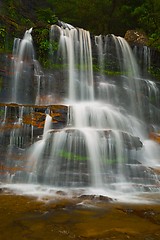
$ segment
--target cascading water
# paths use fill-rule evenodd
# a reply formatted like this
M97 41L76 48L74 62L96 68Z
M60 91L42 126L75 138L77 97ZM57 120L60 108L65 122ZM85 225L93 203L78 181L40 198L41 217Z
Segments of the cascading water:
M55 25L51 26L51 32L50 37L53 42L58 31L59 35L59 39L56 41L59 41L59 47L58 51L63 60L63 65L68 67L67 71L68 75L68 94L67 98L71 101L84 100L89 100L94 98L93 79L92 56L90 33L82 29L77 29L73 27L71 29L67 28L61 28Z
M32 28L25 32L23 39L15 39L13 47L13 56L12 67L11 71L13 72L12 86L11 97L11 102L16 103L23 103L25 104L30 103L34 104L34 66L34 50L32 42L32 35L31 37Z
M144 75L146 74L148 69L150 69L151 65L150 58L150 48L146 46L134 46L133 51L133 52L136 56L136 57L140 59L141 68L141 72L142 71Z
M125 192L142 191L147 189L151 191L157 189L159 185L159 180L152 167L159 164L157 158L159 151L159 145L149 139L148 134L150 125L158 126L159 116L159 111L158 107L159 99L159 91L155 84L149 80L145 80L141 78L137 64L130 47L124 39L113 35L105 36L97 36L91 41L90 33L82 29L76 29L70 25L62 24L62 26L52 25L50 34L51 51L53 43L57 43L56 58L54 51L52 61L62 65L63 73L63 90L67 85L67 90L61 99L61 103L68 105L68 119L66 127L59 129L54 129L52 125L52 119L47 112L45 122L43 135L42 139L35 142L25 153L26 164L22 172L11 176L12 182L18 182L40 184L44 184L56 187L92 187L95 189L103 189L107 192L108 190ZM93 48L98 60L95 64L99 72L93 72ZM15 77L20 80L19 74L19 70L15 68ZM29 33L30 38L24 41L25 43L31 40L30 30ZM22 125L20 113L18 123ZM156 149L156 156L150 152ZM113 76L111 73L118 73ZM153 102L150 102L151 97Z

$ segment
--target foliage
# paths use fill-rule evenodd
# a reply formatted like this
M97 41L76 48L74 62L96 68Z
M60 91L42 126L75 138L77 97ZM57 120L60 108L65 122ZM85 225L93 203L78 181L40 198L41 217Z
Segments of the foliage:
M127 30L132 29L139 29L144 31L147 35L149 39L149 45L154 47L160 50L160 0L79 0L45 0L34 0L30 1L24 0L4 0L0 5L1 14L0 19L0 51L11 51L11 44L13 41L14 37L23 37L24 31L29 28L33 27L33 37L37 55L44 65L48 65L48 57L50 49L56 51L57 45L49 42L49 30L50 26L58 21L58 18L63 21L78 27L80 27L90 31L94 35L104 34L104 35L112 33L116 35L124 36ZM3 21L1 21L1 16L3 17Z
M98 0L91 0L93 1L85 0L80 0L82 1L74 0L67 0L69 1L62 0L60 5L58 0L54 0L54 8L56 9L56 13L59 17L61 19L66 22L68 22L76 26L85 28L95 34L104 34L109 32L113 32L113 27L111 26L115 26L117 32L117 27L119 15L118 11L115 10L119 8L119 7L122 1L116 0L111 1L109 0L102 1ZM112 23L116 21L117 22L116 24Z
M151 74L153 76L158 80L160 81L160 68L156 66L151 66L153 67L150 67L149 71Z
M48 68L53 68L53 63L49 60L48 59L51 54L53 54L54 51L57 51L58 47L58 43L50 41L49 36L49 28L42 28L41 27L33 29L33 39L35 46L37 55L37 59L40 61L43 66L44 67L50 69Z
M43 60L45 63L47 56L48 58L48 53L50 45L49 40L49 29L45 28L35 28L33 31L33 40L34 42L37 55L37 58ZM42 63L43 65L43 62Z
M62 20L69 23L79 27L82 27L90 31L94 34L107 34L112 33L116 35L124 36L125 32L129 29L139 29L143 30L147 34L150 39L150 44L157 48L160 44L158 41L160 33L160 0L136 0L132 1L128 0L91 0L68 0L66 3L66 0L61 0L61 4L59 4L59 0L51 1L53 5L55 10L55 14Z
M160 50L160 13L160 1L158 0L144 0L146 1L141 1L141 3L134 8L133 8L131 12L132 16L137 19L136 22L136 26L141 29L143 29L148 36L149 40L149 45L156 48Z
M38 9L37 12L37 16L38 20L44 22L42 23L52 24L56 23L58 21L57 17L53 13L53 11L49 8L45 9Z

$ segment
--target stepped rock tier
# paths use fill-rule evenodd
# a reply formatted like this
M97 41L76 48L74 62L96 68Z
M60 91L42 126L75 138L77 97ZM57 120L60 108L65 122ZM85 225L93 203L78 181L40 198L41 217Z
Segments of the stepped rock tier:
M159 105L160 101L160 94L158 85L146 73L150 65L149 50L145 47L143 53L143 70L139 67L137 56L141 57L137 48L131 48L125 39L112 35L91 37L88 31L74 27L65 23L52 26L50 32L50 46L49 59L51 68L47 70L42 68L35 57L34 44L32 38L32 29L26 30L23 39L16 38L13 45L13 54L5 58L3 62L4 71L1 71L1 77L2 87L0 93L0 179L3 184L17 185L22 184L26 186L36 185L64 188L100 189L107 194L108 192L113 193L118 197L120 193L125 194L159 191L160 182L159 171L160 162L159 157L160 151L159 147L160 115Z

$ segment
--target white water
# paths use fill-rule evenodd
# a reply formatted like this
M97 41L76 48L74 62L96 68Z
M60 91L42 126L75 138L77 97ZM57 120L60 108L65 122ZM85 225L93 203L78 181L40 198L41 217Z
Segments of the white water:
M93 75L92 54L91 41L89 32L82 29L77 29L72 26L59 27L54 25L51 29L51 41L56 41L58 32L58 57L63 59L62 64L64 71L65 83L68 87L68 94L63 101L69 105L67 126L59 130L51 130L52 119L47 113L42 139L34 143L30 148L27 154L26 176L22 178L22 182L27 182L31 184L42 184L53 187L58 188L62 187L94 189L96 193L99 189L113 196L131 194L139 192L143 192L146 186L151 191L159 184L159 180L154 172L149 168L159 166L159 145L148 139L148 132L143 109L143 101L141 89L141 79L137 63L129 46L123 38L112 36L110 37L116 49L116 54L121 74L117 80L109 80L102 74L105 71L106 51L109 47L109 38L107 35L103 40L102 36L96 37L96 42L100 75L96 83ZM159 101L157 97L159 92L154 83L148 80L143 81L146 85L147 99L154 97L157 106ZM154 119L152 104L149 104L149 117ZM137 137L142 141L144 146L136 145L135 141L140 142ZM30 30L25 41L31 41ZM12 180L14 183L14 176Z
M21 94L22 95L20 86L22 85L21 81L22 81L23 78L23 84L27 85L24 78L25 78L31 79L27 81L33 81L32 76L32 68L34 57L34 49L32 41L32 35L31 37L32 28L25 32L23 39L15 39L13 47L13 64L12 69L13 73L12 88L12 95L11 102L17 103L21 103L22 98ZM24 99L26 94L24 91L23 94Z
M89 32L82 29L71 28L65 28L54 25L51 28L51 40L53 41L55 37L57 30L60 34L59 43L59 54L62 55L64 68L67 68L68 76L68 97L70 101L85 100L89 100L87 99L94 100L93 78L92 55L91 45L90 34Z

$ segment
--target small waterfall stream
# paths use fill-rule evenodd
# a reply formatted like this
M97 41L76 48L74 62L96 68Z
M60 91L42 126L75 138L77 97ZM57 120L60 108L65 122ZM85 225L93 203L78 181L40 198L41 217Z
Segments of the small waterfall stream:
M35 57L34 56L34 49L32 41L32 35L31 37L32 28L25 32L23 39L15 39L13 47L13 57L12 68L13 76L12 83L11 102L16 103L22 103L26 104L29 103L33 103L34 94L33 89L34 91L33 82L34 66L33 62ZM21 84L21 81L23 81L23 84Z

